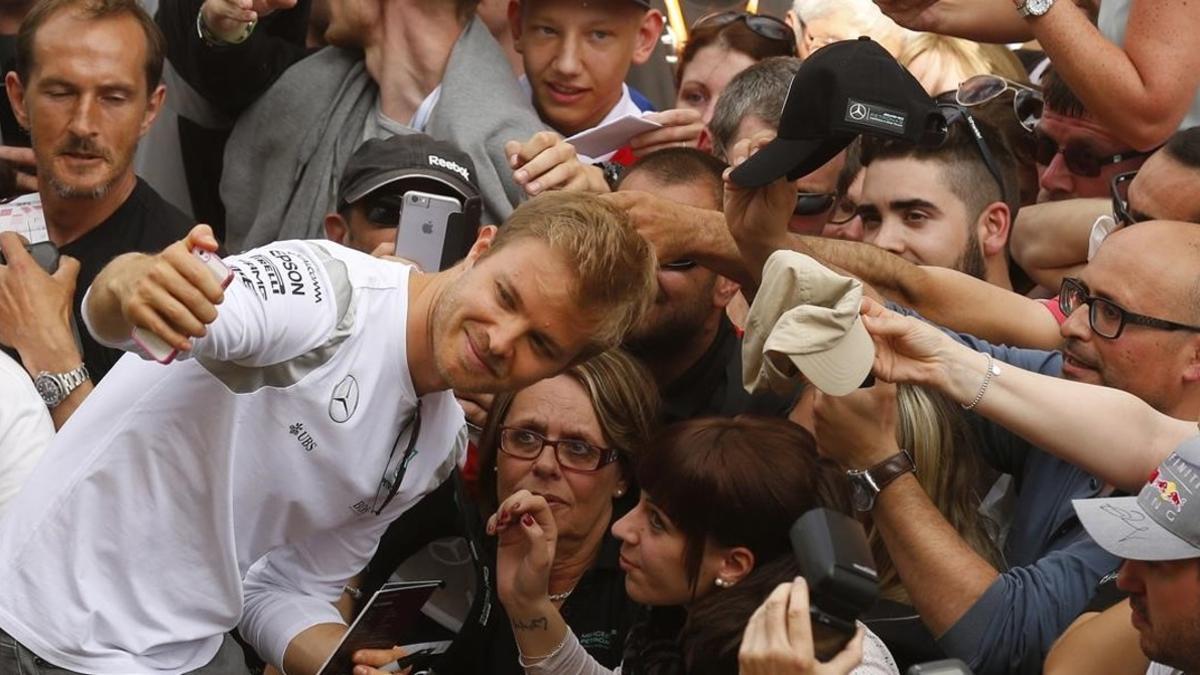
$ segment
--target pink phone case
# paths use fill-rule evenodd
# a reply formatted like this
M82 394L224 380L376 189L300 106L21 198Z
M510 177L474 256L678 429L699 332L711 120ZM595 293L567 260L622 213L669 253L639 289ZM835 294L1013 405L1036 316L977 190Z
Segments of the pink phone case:
M140 327L135 327L132 333L132 338L142 351L161 364L168 364L176 358L179 350L174 348L153 333ZM217 255L203 250L195 249L191 253L200 260L209 270L224 290L233 280L233 272Z

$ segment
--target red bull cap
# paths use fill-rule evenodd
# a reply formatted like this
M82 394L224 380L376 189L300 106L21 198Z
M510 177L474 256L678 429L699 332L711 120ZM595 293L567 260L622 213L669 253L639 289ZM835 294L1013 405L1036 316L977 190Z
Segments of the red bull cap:
M1150 561L1200 558L1200 435L1183 442L1150 476L1146 484L1136 497L1075 500L1073 504L1083 526L1098 544L1110 553L1125 559Z

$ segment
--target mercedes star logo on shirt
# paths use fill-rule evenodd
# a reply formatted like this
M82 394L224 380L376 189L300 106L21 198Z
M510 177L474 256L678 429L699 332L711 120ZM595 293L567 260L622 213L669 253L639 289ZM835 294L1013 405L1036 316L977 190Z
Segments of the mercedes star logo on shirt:
M333 390L329 408L330 418L337 423L343 423L349 420L355 412L358 404L359 388L357 381L352 375L347 375Z
M853 103L850 107L848 112L850 117L855 120L862 120L866 118L868 113L867 107L863 104L859 103Z

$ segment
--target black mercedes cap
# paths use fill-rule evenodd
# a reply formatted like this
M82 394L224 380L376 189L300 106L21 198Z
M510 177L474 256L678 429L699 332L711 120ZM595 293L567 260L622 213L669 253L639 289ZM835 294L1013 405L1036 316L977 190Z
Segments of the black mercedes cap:
M746 187L760 187L785 175L792 181L821 167L862 133L906 139L918 144L929 140L930 132L945 124L934 101L911 74L877 43L865 37L837 42L816 51L803 62L792 80L779 123L778 136L731 172L733 182Z
M339 183L338 196L339 209L395 182L411 178L421 178L445 184L459 194L463 200L479 200L480 195L475 180L475 169L471 158L451 144L433 139L427 135L418 133L392 136L386 139L370 139L357 148L346 165Z

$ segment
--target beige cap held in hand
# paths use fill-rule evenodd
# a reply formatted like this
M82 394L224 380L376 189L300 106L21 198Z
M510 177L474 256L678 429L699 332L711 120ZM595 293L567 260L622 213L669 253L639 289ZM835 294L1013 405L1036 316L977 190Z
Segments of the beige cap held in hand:
M848 394L861 386L871 372L875 353L873 342L861 321L862 283L856 279L837 274L807 255L783 249L772 254L765 265L761 284L750 310L743 347L743 380L745 388L752 393L768 388L780 393L792 392L802 376L826 394L838 396Z

